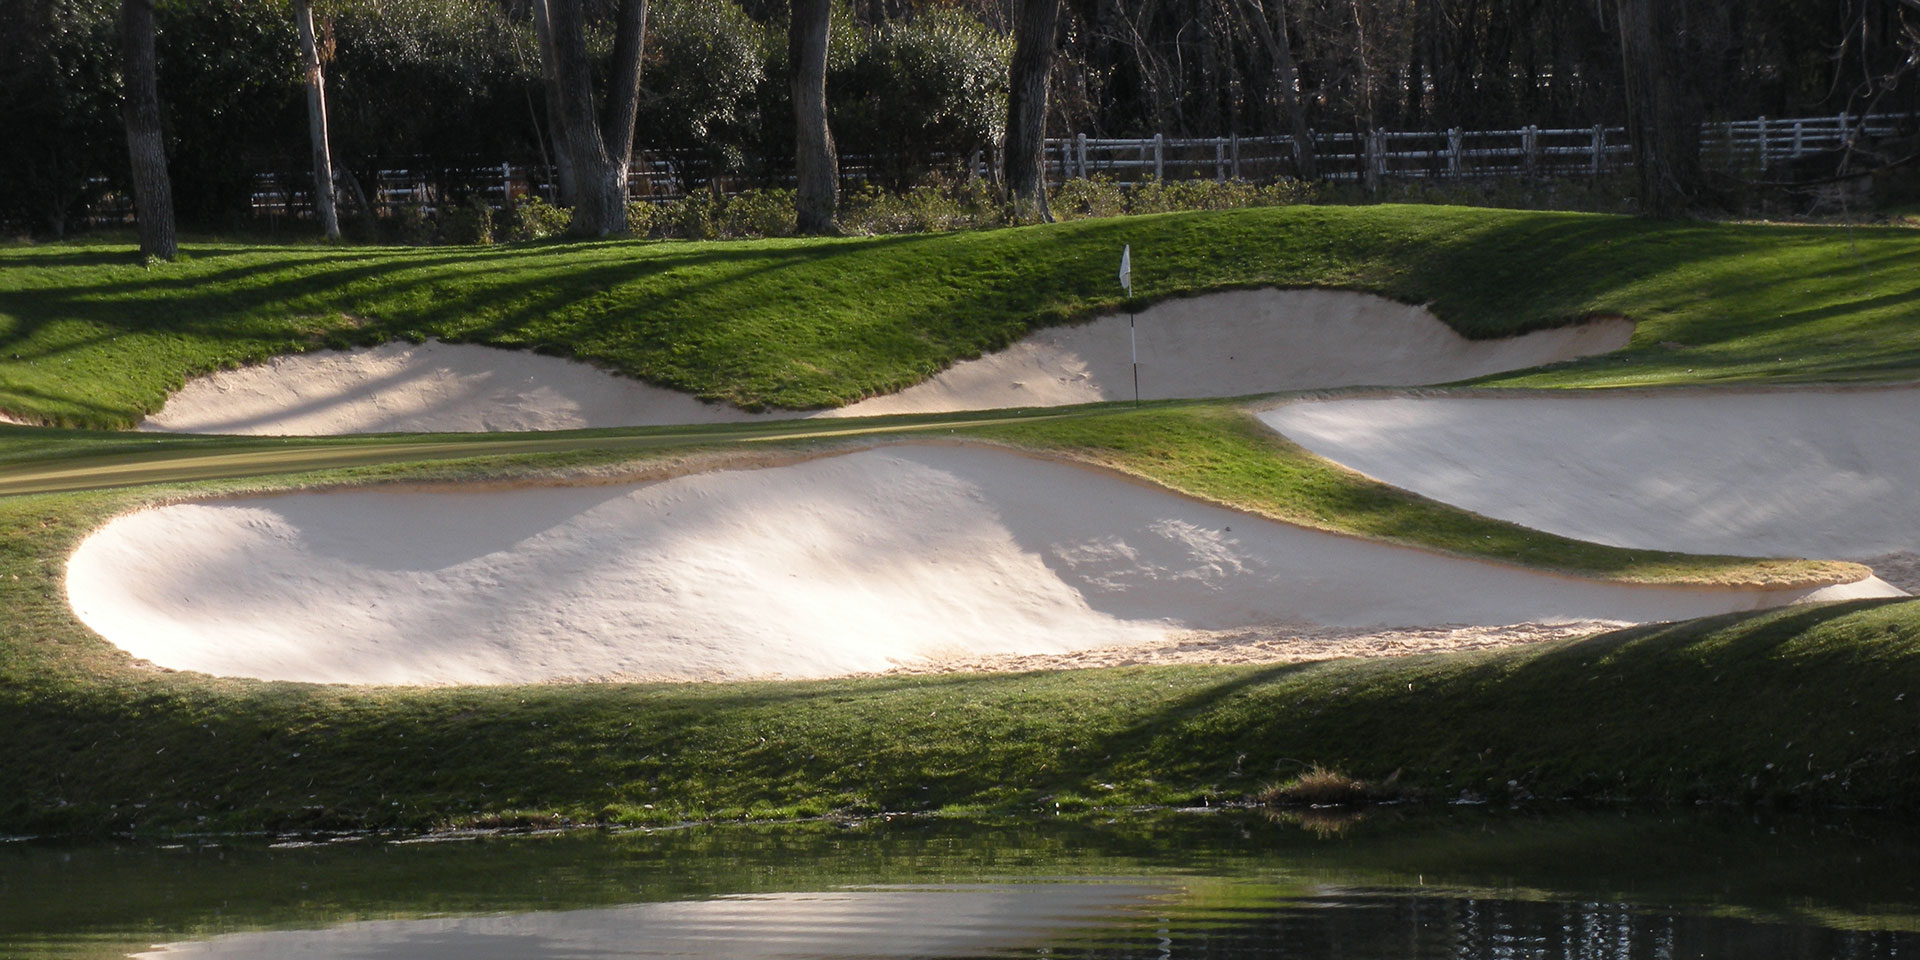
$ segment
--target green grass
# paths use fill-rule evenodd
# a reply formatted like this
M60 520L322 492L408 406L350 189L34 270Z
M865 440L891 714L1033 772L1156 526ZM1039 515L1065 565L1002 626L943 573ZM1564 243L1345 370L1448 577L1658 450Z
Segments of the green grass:
M1170 406L1104 416L1011 422L974 428L967 433L1123 472L1186 494L1291 524L1453 554L1621 582L1702 585L1800 586L1852 581L1869 573L1863 566L1842 562L1687 555L1603 546L1551 535L1450 507L1367 478L1307 452L1229 404Z
M63 600L61 559L98 520L137 501L173 494L151 488L0 500L0 608L10 612L0 646L0 725L10 740L0 755L0 832L387 826L415 828L533 816L633 823L927 809L1008 811L1243 799L1298 765L1314 763L1372 780L1403 770L1400 783L1436 798L1466 790L1503 797L1510 779L1536 795L1913 805L1920 726L1920 621L1915 603L1867 602L1720 618L1488 654L1258 667L1182 667L805 682L423 689L322 686L220 679L146 669L81 628Z
M1034 326L1086 318L1123 306L1113 276L1121 243L1133 245L1138 302L1229 287L1330 285L1431 305L1444 320L1473 338L1505 335L1602 314L1628 314L1643 326L1626 353L1488 381L1557 386L1698 382L1913 378L1920 370L1920 283L1911 276L1920 238L1913 230L1660 223L1610 216L1417 206L1275 208L1123 218L966 233L823 240L542 244L481 248L389 248L189 244L182 263L139 267L127 247L78 243L0 248L0 410L70 426L127 427L191 375L297 350L428 336L573 355L648 381L752 408L830 406L901 388L964 358L1009 344Z
M1869 602L1727 617L1487 654L1272 667L1137 668L1066 673L672 686L603 685L423 690L271 684L168 673L141 666L81 627L63 600L62 567L77 540L111 514L166 499L306 485L617 470L636 457L721 456L730 450L867 441L836 436L861 425L753 427L708 431L599 431L543 437L248 440L0 430L0 467L10 478L68 468L89 488L106 466L142 471L137 489L25 494L0 499L0 777L0 831L236 829L309 825L419 827L531 817L643 822L905 809L1026 811L1238 799L1311 763L1439 796L1533 794L1912 807L1920 793L1920 604ZM1614 312L1642 322L1627 352L1487 381L1542 386L1913 378L1920 367L1913 231L1651 223L1614 217L1379 206L1182 214L931 237L684 244L611 243L447 250L192 245L188 263L135 268L125 249L76 245L0 248L0 409L69 424L124 427L190 374L290 350L424 335L544 349L742 405L813 406L892 389L1030 328L1116 308L1111 252L1132 242L1139 285L1154 297L1236 286L1334 284L1424 303L1469 336L1493 336ZM1610 550L1545 538L1410 497L1303 455L1221 404L1166 405L940 428L1105 466L1263 515L1450 552L1648 582L1808 582L1848 568Z
M1920 604L1860 603L1737 616L1488 654L1265 667L1182 667L808 682L418 689L264 683L164 672L141 665L81 627L64 600L63 562L82 536L116 512L170 499L320 484L542 475L561 468L549 454L446 461L432 466L374 465L316 475L12 497L0 503L0 728L10 732L0 763L0 832L434 826L555 819L633 823L924 809L1010 812L1243 799L1302 765L1315 763L1371 780L1402 770L1401 783L1429 797L1503 793L1510 779L1537 795L1912 805L1920 715L1920 652ZM628 454L580 451L560 466L603 468Z
M1627 583L1784 588L1849 582L1870 574L1862 565L1836 561L1707 556L1608 547L1560 537L1480 516L1385 485L1308 453L1269 430L1229 402L1166 402L1139 408L1110 404L1071 408L875 418L870 421L793 421L693 427L636 428L508 435L464 434L318 438L160 437L133 439L122 433L0 428L0 438L21 435L23 453L0 444L0 496L225 479L389 464L392 476L459 480L481 471L522 467L543 476L591 464L647 471L646 461L694 456L703 464L724 456L761 463L794 450L817 452L894 440L984 441L1125 473L1182 494L1292 524L1456 555ZM439 463L428 473L407 464Z

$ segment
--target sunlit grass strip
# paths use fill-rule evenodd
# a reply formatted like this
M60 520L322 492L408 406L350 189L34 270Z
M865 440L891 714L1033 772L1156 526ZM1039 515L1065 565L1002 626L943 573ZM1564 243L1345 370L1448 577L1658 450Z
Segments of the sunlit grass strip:
M39 458L0 457L0 496L253 477L365 466L559 455L588 457L600 462L701 448L843 448L894 440L989 441L1125 473L1180 493L1283 522L1461 556L1625 583L1783 588L1850 582L1871 574L1864 566L1838 561L1701 556L1600 546L1489 519L1375 481L1304 451L1231 404L1184 402L1133 408L1118 405L858 420L795 421L698 427L582 431L554 434L399 435L327 438L164 438L129 446L119 435L83 434L38 441Z
M1214 404L1115 412L1102 417L995 425L978 428L972 434L1117 470L1199 498L1296 525L1470 557L1619 582L1676 585L1789 587L1851 582L1871 574L1861 565L1837 561L1703 556L1603 546L1549 534L1464 511L1373 480L1301 449L1233 405Z

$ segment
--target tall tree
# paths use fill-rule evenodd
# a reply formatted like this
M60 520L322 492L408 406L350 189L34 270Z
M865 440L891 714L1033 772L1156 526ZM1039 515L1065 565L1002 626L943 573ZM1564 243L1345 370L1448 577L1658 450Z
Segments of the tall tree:
M154 0L122 0L122 55L125 87L124 120L131 164L137 226L142 255L170 260L177 256L173 203L158 101L154 19Z
M839 171L835 147L828 121L825 81L832 0L792 0L788 36L791 96L795 118L796 210L798 231L805 234L833 233L839 190Z
M1245 18L1267 54L1272 67L1273 86L1277 89L1293 145L1299 178L1311 180L1317 177L1317 159L1300 81L1300 72L1292 52L1286 0L1275 0L1272 21L1262 0L1242 0Z
M311 0L294 0L294 14L299 36L305 74L310 136L313 164L315 211L327 240L338 241L341 235L335 207L335 197L326 112L323 71L314 29Z
M596 101L586 49L586 25L581 0L534 0L534 16L546 18L551 42L551 64L548 79L558 93L560 139L559 150L568 156L574 177L573 215L569 232L576 236L596 237L626 233L627 182L638 106L647 0L620 0L616 12L613 56L605 99Z
M559 87L555 79L558 74L557 58L554 49L549 19L544 2L535 0L532 10L532 15L540 57L545 105L547 109L546 128L540 132L553 146L554 176L558 183L560 206L572 207L575 203L574 178L570 152L563 146L564 137L559 133L561 109Z
M1044 142L1050 74L1061 0L1019 0L1014 29L1014 53L1011 59L1004 169L1009 198L1020 212L1032 211L1045 221L1053 220L1047 205L1044 171Z
M1688 80L1693 69L1683 48L1687 0L1618 0L1618 20L1627 109L1627 124L1643 214L1665 218L1679 214L1695 197L1701 182L1699 157L1702 110Z

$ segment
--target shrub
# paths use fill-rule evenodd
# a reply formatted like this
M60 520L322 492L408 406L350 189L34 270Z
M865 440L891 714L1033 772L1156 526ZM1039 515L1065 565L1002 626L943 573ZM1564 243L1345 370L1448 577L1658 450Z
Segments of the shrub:
M503 232L508 240L515 241L539 240L564 233L571 221L571 209L554 206L536 196L519 199L509 207L504 216Z
M790 236L796 232L795 191L778 189L748 190L726 199L720 230L722 235L732 237L757 237Z
M961 9L934 6L907 20L893 20L869 31L851 63L831 77L828 84L835 134L847 151L884 158L883 180L896 187L912 183L918 173L945 165L949 167L1000 139L1005 117L1006 82L1011 44Z
M645 237L650 235L658 215L657 206L650 201L641 200L639 201L629 201L626 206L626 224L629 234L636 237Z
M466 202L445 210L440 218L439 233L442 243L461 245L486 245L494 242L494 211L484 198L476 194L469 196Z
M939 232L995 225L1004 219L990 185L978 179L944 179L936 177L903 193L888 193L869 184L844 196L840 218L841 227L849 232L872 234Z
M719 211L720 202L711 193L700 192L656 206L652 234L659 237L695 240L715 239L719 236L720 216Z
M436 224L424 205L417 203L407 203L395 207L387 223L387 227L397 242L409 245L431 245L439 238Z
M1079 219L1118 216L1127 213L1127 193L1107 174L1097 174L1090 178L1069 180L1050 196L1050 208L1058 219Z

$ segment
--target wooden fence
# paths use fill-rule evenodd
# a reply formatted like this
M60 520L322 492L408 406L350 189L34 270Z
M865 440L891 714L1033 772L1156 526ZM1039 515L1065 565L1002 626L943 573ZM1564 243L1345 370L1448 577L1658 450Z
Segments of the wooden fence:
M1322 180L1371 183L1404 178L1574 177L1615 173L1630 164L1631 148L1622 127L1545 129L1534 126L1508 130L1382 131L1313 134L1317 178ZM1262 182L1301 177L1300 155L1291 136L1111 139L1079 135L1044 142L1045 171L1050 183L1101 176L1129 186L1146 180L1231 179ZM1890 136L1915 119L1896 115L1842 115L1724 122L1703 128L1703 156L1712 167L1729 170L1759 170L1812 153L1837 149L1855 138ZM427 172L398 168L380 170L376 183L365 186L371 202L387 210L409 203L432 207L441 200L439 184L455 183L497 207L514 197L553 197L553 187L540 167L502 165ZM662 159L644 158L635 161L629 174L629 195L636 200L670 201L711 186L700 170ZM259 174L252 203L257 214L302 216L309 210L310 181L303 173ZM853 184L869 180L873 157L842 156L842 178ZM955 165L978 176L990 176L983 157L977 154Z

